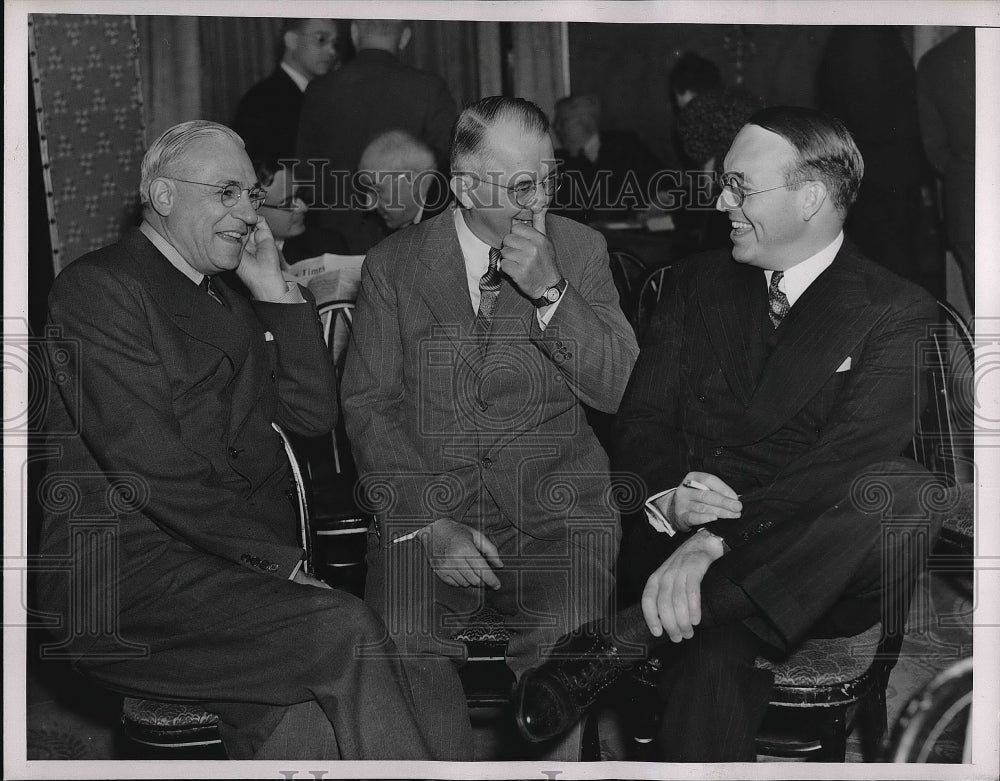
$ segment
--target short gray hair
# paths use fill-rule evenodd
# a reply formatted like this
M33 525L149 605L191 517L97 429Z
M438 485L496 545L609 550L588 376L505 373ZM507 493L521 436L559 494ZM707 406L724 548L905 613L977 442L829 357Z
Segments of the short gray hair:
M234 141L243 149L245 145L242 138L231 129L221 124L205 120L191 120L174 126L163 132L150 146L141 162L139 192L141 203L145 206L149 204L149 190L153 180L175 169L193 143L202 139L211 137L224 138Z
M450 165L453 174L477 171L489 163L489 151L486 147L486 135L490 128L504 121L518 122L524 132L544 136L549 132L548 116L535 104L520 97L490 96L477 101L463 110L455 124L452 135Z
M416 173L434 169L436 164L434 153L427 145L409 133L401 130L390 130L373 139L365 148L359 164L359 170L394 171L409 171Z

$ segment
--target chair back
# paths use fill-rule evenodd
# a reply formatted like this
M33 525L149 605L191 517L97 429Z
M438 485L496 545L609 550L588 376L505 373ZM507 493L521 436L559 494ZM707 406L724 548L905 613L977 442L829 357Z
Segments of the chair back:
M341 300L322 303L317 308L322 327L323 337L329 351L336 373L338 384L342 376L344 358L350 335L353 329L353 315L355 302Z
M312 536L310 525L310 516L305 477L301 464L288 435L275 422L272 426L281 438L288 459L293 480L295 484L297 513L299 524L300 542L307 555L302 567L312 575L314 570Z
M672 267L668 265L650 271L642 281L636 292L634 314L632 320L637 339L641 339L649 323L652 313L662 296L668 275Z
M629 252L622 250L610 250L609 256L612 278L619 295L620 306L628 318L634 307L634 295L640 282L647 272L647 267L638 257Z

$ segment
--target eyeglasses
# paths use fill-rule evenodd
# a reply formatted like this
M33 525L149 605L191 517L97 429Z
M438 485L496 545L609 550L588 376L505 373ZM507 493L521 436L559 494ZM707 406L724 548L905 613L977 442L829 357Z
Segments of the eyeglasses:
M294 196L285 200L278 204L268 204L264 203L262 207L270 210L289 212L304 211L306 206L299 196Z
M223 206L229 208L236 206L241 199L244 192L248 193L248 198L253 209L258 210L264 202L267 194L266 190L256 185L248 188L242 188L235 184L222 185L200 182L165 176L166 179L213 188L218 188L218 193Z
M479 177L474 174L468 174L473 178L481 182L497 188L507 190L511 197L518 206L526 208L535 196L539 187L543 189L545 196L551 196L557 191L562 175L559 171L550 174L541 181L525 180L509 186L502 185Z
M747 190L737 174L727 173L718 176L718 183L721 190L720 198L724 207L728 209L736 209L741 208L746 199L750 196L799 185L787 183L775 187L758 190Z

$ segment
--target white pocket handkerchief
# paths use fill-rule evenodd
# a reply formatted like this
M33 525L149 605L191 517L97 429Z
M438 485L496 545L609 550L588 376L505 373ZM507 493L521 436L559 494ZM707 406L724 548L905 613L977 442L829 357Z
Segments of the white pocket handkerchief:
M849 355L843 362L836 370L836 374L850 370L852 365L852 360Z
M274 337L272 333L269 331L265 331L265 341L267 342L274 341Z

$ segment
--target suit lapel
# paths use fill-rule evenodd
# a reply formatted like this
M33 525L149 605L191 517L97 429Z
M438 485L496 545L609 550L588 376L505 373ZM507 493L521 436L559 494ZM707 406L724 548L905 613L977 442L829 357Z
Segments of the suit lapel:
M833 263L810 286L792 308L777 334L778 340L756 388L747 414L742 421L738 435L741 442L752 442L764 438L801 409L833 375L844 360L849 357L886 308L872 305L850 249L842 249Z
M435 218L429 228L429 233L418 253L419 260L425 272L416 278L418 292L434 318L442 328L443 334L453 341L460 356L478 373L478 365L482 356L473 331L475 316L472 310L463 257L450 210Z
M758 379L758 368L762 359L764 335L760 332L766 297L760 269L739 265L723 267L724 272L709 278L705 289L700 292L699 305L707 334L732 391L744 405L749 405Z

